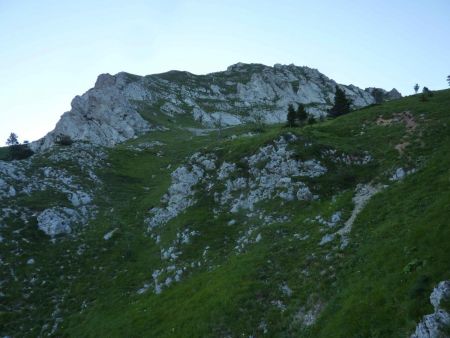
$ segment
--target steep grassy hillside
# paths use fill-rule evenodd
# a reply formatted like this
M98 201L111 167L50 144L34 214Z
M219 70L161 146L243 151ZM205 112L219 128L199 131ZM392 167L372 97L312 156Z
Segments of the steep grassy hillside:
M433 312L428 296L438 282L450 278L450 90L437 92L427 103L414 96L363 109L339 118L300 128L285 128L280 125L267 126L264 132L255 132L250 125L204 132L184 116L160 122L170 130L150 133L111 149L88 149L62 160L55 161L55 153L75 151L58 146L49 152L34 156L25 170L29 176L45 167L59 168L93 198L91 215L86 225L74 228L70 235L59 235L51 239L37 228L36 215L50 206L70 206L67 194L49 183L47 188L27 194L20 193L2 200L1 237L1 297L0 334L14 336L129 337L401 337L410 335L424 314ZM81 166L78 161L91 153L99 164ZM142 111L144 119L159 119L151 110ZM88 176L89 169L98 177L98 182Z

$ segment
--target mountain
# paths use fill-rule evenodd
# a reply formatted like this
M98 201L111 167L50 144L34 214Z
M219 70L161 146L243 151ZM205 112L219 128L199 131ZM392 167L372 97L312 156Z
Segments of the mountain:
M243 123L225 128L207 127L189 113L168 112L166 101L156 99L168 91L142 91L136 82L144 81L175 86L168 78L205 79L184 73L174 72L141 78L125 74L100 76L94 89L74 101L73 110L65 114L54 131L45 137L37 154L20 161L0 161L0 335L16 337L56 336L79 337L425 337L447 336L450 322L450 276L449 265L450 211L450 90L437 91L423 101L418 94L362 108L340 117L295 128L287 128L284 123L263 124ZM53 144L51 138L60 132L70 136L75 142ZM210 117L215 113L205 109L206 99L192 101ZM234 68L265 67L237 65L228 70L237 77ZM227 98L228 105L241 104ZM159 106L142 102L159 102Z
M45 137L31 145L34 150L47 149L53 144L59 135L66 135L75 140L85 140L99 145L110 146L141 135L149 131L164 128L157 119L163 114L170 118L181 115L194 120L204 127L208 128L234 126L261 119L267 123L279 123L285 121L288 104L305 104L308 112L316 116L324 115L332 104L337 83L314 69L292 65L276 65L272 67L259 64L245 64L239 63L229 67L227 71L201 75L195 75L187 72L175 71L143 77L125 73L115 75L103 74L99 76L94 87L81 96L75 97L72 102L72 109L63 115L53 131ZM373 93L374 87L363 90L353 85L347 86L339 85L353 102L353 108L363 107L375 103ZM383 99L396 99L402 96L394 89L390 92L382 91Z

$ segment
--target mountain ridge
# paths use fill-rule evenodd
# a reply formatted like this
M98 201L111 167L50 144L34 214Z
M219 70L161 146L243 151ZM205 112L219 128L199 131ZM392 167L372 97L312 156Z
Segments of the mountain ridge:
M145 120L142 111L149 108L153 114L160 113L170 117L184 114L206 128L232 126L259 120L269 123L278 123L285 120L288 104L304 104L308 113L317 117L325 114L332 104L336 82L312 68L277 64L272 67L259 64L250 64L238 63L228 67L226 71L197 75L183 71L171 71L164 73L142 76L121 72L115 75L105 74L99 75L94 87L82 95L74 98L71 103L72 109L62 115L54 130L41 139L30 144L31 148L35 151L48 149L60 135L66 135L75 140L83 140L105 146L111 146L163 126ZM373 92L375 88L361 89L353 85L339 85L352 100L354 108L360 108L376 102ZM378 88L383 99L387 100L402 97L394 88L389 92Z

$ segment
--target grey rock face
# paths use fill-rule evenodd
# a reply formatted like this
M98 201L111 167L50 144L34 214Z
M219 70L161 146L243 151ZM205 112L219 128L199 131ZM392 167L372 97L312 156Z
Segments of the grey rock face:
M79 213L72 209L66 208L64 207L60 208L55 208L47 209L40 213L37 218L38 222L38 227L48 235L52 237L56 235L63 234L67 234L72 232L71 224L78 222L81 218Z
M75 140L87 141L104 146L112 146L161 126L152 126L139 114L144 106L155 114L164 114L170 117L181 114L188 114L208 128L232 126L257 120L272 123L285 121L288 104L305 104L308 112L316 116L323 115L332 104L337 83L314 69L292 65L277 65L273 67L257 64L244 64L240 63L229 67L227 71L201 75L194 75L187 72L174 71L144 77L123 73L115 75L103 74L99 76L94 87L84 94L73 99L71 110L63 114L55 129L40 140L31 143L30 147L35 151L44 150L52 146L60 135L66 135ZM370 88L364 90L352 85L338 85L353 102L353 107L362 107L376 102ZM389 92L383 91L385 96L393 97L399 94L393 90Z
M370 87L365 89L365 91L369 93L373 96L375 91L378 91L380 94L380 99L382 99L384 101L388 101L397 99L402 98L402 96L400 92L399 92L394 88L389 91L387 91L381 88Z
M268 145L259 149L257 153L243 159L249 166L249 178L237 177L234 179L227 179L231 169L235 170L236 166L224 162L219 173L219 177L223 182L225 188L223 192L215 194L215 201L219 203L222 207L229 207L229 212L236 213L240 210L248 210L253 211L255 204L261 201L278 197L286 201L291 201L296 198L299 200L312 200L314 196L304 182L298 181L293 182L292 178L309 177L317 177L326 173L327 169L319 162L315 160L302 161L294 159L294 153L288 149L288 144L296 139L295 135L287 135L276 140L274 144Z
M405 170L402 168L397 168L395 172L391 178L390 179L391 181L395 181L402 180L406 175Z
M150 126L137 111L131 100L148 100L150 94L137 82L128 82L128 74L120 73L115 76L104 74L100 75L94 87L81 96L76 96L72 101L72 109L62 115L54 130L38 141L30 143L30 147L34 150L45 150L54 144L59 135L67 135L73 140L79 140L88 141L98 145L111 146L136 136L150 130Z
M450 281L443 281L439 283L437 287L435 287L431 295L430 296L430 301L433 306L434 306L435 310L438 310L440 306L441 301L444 300L450 299Z
M207 171L215 169L215 158L202 155L199 153L195 153L189 160L188 165L182 166L176 169L171 175L172 183L167 192L160 201L164 204L164 206L151 209L153 216L146 220L147 225L152 228L163 225L189 207L193 205L195 201L194 196L195 192L192 188L201 181L204 181L208 176Z
M430 301L433 306L435 311L433 314L425 315L420 323L416 326L416 330L411 336L411 338L435 338L448 337L444 330L450 328L450 314L441 308L441 301L450 299L450 281L442 281L434 289L430 297Z

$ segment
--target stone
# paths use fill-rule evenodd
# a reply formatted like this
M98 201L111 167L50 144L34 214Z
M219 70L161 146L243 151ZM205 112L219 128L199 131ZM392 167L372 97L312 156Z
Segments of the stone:
M72 193L70 199L71 202L74 207L79 207L77 206L89 204L92 200L91 196L88 194L84 192L80 191L75 191L77 192Z
M315 324L323 308L323 307L322 303L318 302L314 304L312 304L308 307L303 306L299 310L295 315L293 320L297 322L301 325L305 327L310 327ZM309 299L308 303L312 303L311 299L310 301Z
M402 168L397 168L395 172L391 178L389 179L392 181L396 181L404 179L404 178L406 175L405 170Z
M310 190L306 185L302 185L298 190L296 194L298 200L304 200L309 201L313 199L313 195Z
M286 297L291 297L293 292L292 291L287 284L288 283L284 283L280 285L280 289L284 295L288 296Z
M319 244L320 245L324 245L330 242L335 238L335 234L327 234L323 236Z
M38 228L43 231L48 235L52 237L62 234L68 234L72 232L72 225L73 225L82 220L82 218L77 211L64 207L53 207L55 208L46 209L37 216Z
M107 233L103 236L103 239L107 241L108 240L110 240L113 236L115 232L119 230L120 229L116 228L112 230Z
M438 286L433 289L433 291L430 296L430 302L434 307L436 311L439 307L442 300L449 300L450 298L450 281L443 281L438 284Z
M440 307L443 300L447 301L450 300L450 281L441 281L433 290L430 296L430 302L434 308L434 314L429 314L424 316L419 324L417 324L415 332L411 336L411 338L434 338L447 337L446 333L450 328L450 314L445 310Z
M443 333L443 329L450 327L450 315L446 312L442 310L439 310L432 314L425 315L420 323L416 327L415 333L411 335L411 338L436 338L449 337Z
M341 212L337 211L339 212L335 212L331 217L331 222L334 223L338 223L341 219Z
M16 191L14 187L12 186L10 186L9 189L8 193L10 197L12 197L16 196Z

